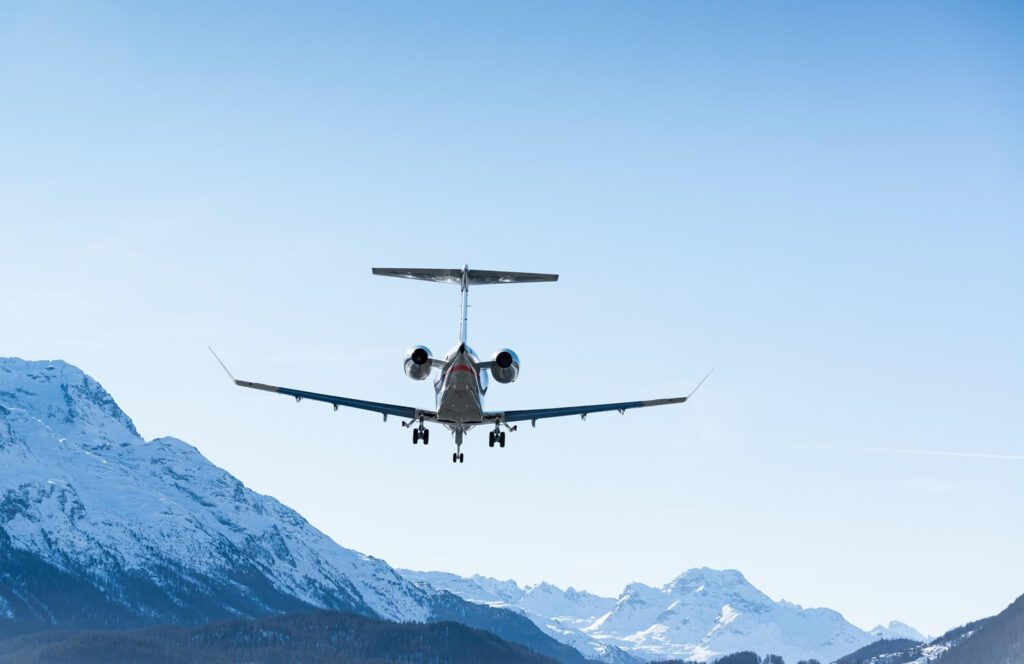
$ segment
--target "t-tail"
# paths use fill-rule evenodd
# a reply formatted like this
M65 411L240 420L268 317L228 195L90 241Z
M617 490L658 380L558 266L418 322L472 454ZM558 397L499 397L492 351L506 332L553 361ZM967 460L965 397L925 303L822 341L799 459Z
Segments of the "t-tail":
M483 285L517 283L554 282L558 280L558 274L533 273L469 269L468 264L459 269L399 268L372 268L373 275L394 277L459 285L461 294L460 343L467 343L468 291L470 285Z

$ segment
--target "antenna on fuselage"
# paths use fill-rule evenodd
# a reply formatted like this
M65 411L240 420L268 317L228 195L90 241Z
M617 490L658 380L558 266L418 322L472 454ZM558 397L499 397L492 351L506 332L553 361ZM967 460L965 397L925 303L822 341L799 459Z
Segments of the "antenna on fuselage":
M460 343L467 343L468 306L468 291L470 285L489 285L493 284L551 282L559 280L556 274L480 270L470 269L467 264L460 269L400 268L372 268L373 275L396 277L417 280L460 285L461 300Z

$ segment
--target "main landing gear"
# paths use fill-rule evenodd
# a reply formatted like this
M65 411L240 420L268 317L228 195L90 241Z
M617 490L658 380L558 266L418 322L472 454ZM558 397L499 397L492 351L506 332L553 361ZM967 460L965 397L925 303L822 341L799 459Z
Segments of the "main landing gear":
M505 436L506 436L505 432L501 432L496 427L494 431L489 432L489 447L494 447L495 443L498 443L501 448L504 448L506 440Z
M453 454L453 463L457 462L460 463L464 462L464 453L458 452L454 453Z
M413 440L413 444L417 444L421 440L425 446L429 444L429 431L422 424L413 430L412 434Z

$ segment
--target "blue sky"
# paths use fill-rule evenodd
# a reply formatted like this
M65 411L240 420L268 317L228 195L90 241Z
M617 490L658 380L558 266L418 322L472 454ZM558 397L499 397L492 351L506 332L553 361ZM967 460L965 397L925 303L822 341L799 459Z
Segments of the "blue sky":
M1024 20L1014 3L559 3L453 4L30 3L0 6L0 353L70 360L103 381L147 437L176 434L253 487L296 508L340 543L408 567L548 581L613 595L634 580L660 585L691 566L736 567L776 599L836 608L863 628L896 617L932 633L999 610L1024 590L1022 371ZM560 272L559 284L474 290L469 339L481 354L511 346L524 360L520 383L491 390L493 409L667 396L686 391L713 364L719 368L691 405L546 423L513 434L506 450L487 450L483 431L469 438L465 464L453 467L445 436L416 449L395 421L232 389L204 348L211 343L240 377L409 405L431 405L431 390L401 374L401 352L418 342L441 352L457 339L458 297L452 288L371 278L372 265L459 266Z

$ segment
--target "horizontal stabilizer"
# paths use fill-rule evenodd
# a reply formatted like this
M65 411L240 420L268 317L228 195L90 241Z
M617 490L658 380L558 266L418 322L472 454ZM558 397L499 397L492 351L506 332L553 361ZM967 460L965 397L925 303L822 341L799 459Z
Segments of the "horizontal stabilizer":
M373 268L373 275L386 276L459 285L487 285L492 284L550 282L557 281L558 274L550 274L466 269L392 268Z

